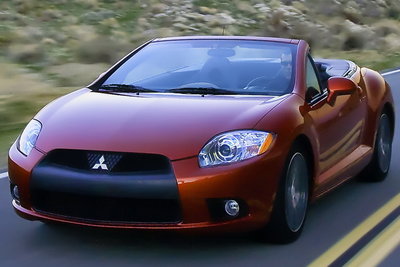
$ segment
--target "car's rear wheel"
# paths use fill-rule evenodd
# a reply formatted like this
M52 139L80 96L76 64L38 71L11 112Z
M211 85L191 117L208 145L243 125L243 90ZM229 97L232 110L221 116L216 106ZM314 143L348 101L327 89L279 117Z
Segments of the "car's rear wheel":
M278 243L287 243L295 241L301 234L305 220L308 205L309 187L309 171L306 154L299 146L294 146L291 151L286 162L279 188L277 194L274 207L270 221L263 231L263 236L266 240Z
M392 152L392 139L390 119L386 113L383 113L380 117L378 127L376 134L375 144L374 148L373 157L369 164L364 170L361 175L363 180L375 182L383 181L386 177L390 167L391 156Z

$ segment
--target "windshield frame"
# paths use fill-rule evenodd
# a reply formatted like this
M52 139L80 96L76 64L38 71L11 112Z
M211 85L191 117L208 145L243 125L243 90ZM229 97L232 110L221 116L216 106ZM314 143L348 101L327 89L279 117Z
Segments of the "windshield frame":
M286 39L272 38L270 41L267 37L265 41L262 37L257 37L256 39L248 38L238 37L238 39L234 38L227 38L222 38L218 37L212 38L184 38L180 37L176 38L159 39L151 40L145 43L134 50L119 61L114 65L107 71L100 75L94 82L86 87L92 90L97 91L103 86L108 84L105 83L109 77L113 75L117 70L140 51L149 45L149 44L177 42L182 41L193 41L193 42L206 40L219 41L246 42L268 43L272 45L277 45L281 44L284 46L289 47L292 55L291 60L291 68L292 66L291 74L291 78L288 86L286 90L275 94L268 93L248 92L239 92L235 95L251 95L270 96L272 95L279 96L293 92L294 87L296 80L296 74L298 46L298 42L294 42ZM167 88L163 91L160 91L160 93L167 93L172 88ZM220 88L224 89L231 90L229 88ZM179 93L178 91L173 93Z

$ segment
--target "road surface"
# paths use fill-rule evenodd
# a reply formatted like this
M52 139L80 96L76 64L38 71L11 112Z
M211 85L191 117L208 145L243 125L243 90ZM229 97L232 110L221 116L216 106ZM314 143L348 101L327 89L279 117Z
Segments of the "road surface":
M186 236L174 233L148 232L86 228L71 226L47 225L40 222L25 221L17 216L12 209L6 173L0 174L0 266L102 266L194 266L307 266L328 251L355 229L359 228L370 216L400 192L400 115L397 114L396 122L397 126L393 147L391 170L386 180L382 183L366 183L351 181L317 202L311 205L305 227L301 238L293 244L285 245L277 245L260 243L246 236ZM400 106L400 71L395 71L385 75L386 80L391 84L398 110ZM393 266L400 263L400 246L394 246L394 250L379 261L381 266ZM336 247L342 247L340 243Z

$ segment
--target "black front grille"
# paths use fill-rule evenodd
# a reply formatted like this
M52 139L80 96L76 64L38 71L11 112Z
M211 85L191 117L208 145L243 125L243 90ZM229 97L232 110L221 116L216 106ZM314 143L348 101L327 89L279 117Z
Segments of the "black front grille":
M59 149L50 152L41 164L54 164L65 167L81 170L117 172L146 172L150 171L165 172L171 172L170 160L164 156L155 154L133 153L106 152L100 151L71 150ZM104 163L107 169L103 168L100 166L94 169L95 165L99 163ZM102 161L99 160L103 157Z
M175 176L168 158L162 155L150 154L128 153L77 150L67 150L62 149L52 151L33 169L30 183L32 207L39 212L74 218L78 220L91 221L139 223L175 223L181 221L181 214L178 189Z
M73 218L78 220L91 221L131 223L176 223L181 221L181 217L179 203L177 199L141 199L121 198L98 196L89 196L59 192L51 192L43 190L32 190L32 203L35 210L43 213Z

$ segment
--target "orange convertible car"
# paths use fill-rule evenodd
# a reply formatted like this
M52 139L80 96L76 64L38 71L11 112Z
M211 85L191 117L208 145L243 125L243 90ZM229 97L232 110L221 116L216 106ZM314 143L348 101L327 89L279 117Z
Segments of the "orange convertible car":
M259 230L263 237L282 242L291 242L299 236L305 221L308 204L347 180L359 174L368 173L363 178L374 181L383 180L389 169L394 128L394 108L390 87L379 73L345 60L312 59L306 41L274 38L211 36L155 39L137 48L88 86L55 100L39 112L28 124L9 152L9 176L14 208L19 215L30 220L55 221L90 226L121 228L238 231Z

